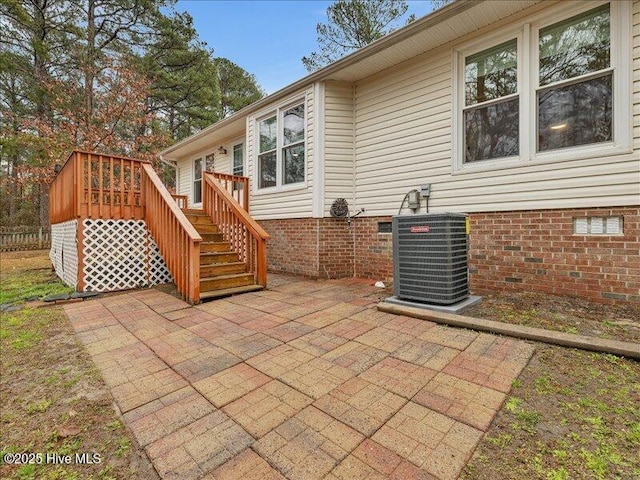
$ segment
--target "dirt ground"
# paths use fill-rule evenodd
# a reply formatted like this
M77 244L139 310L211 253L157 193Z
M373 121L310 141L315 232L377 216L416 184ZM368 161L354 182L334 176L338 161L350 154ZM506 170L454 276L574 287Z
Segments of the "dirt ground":
M580 479L622 479L640 478L640 362L615 356L553 346L537 343L534 356L514 385L511 394L483 439L461 478L469 480L493 480L497 478L522 479L538 478L555 480ZM482 303L465 311L463 315L566 332L640 343L640 304L605 305L574 298L534 293L496 293L483 296Z
M628 480L640 477L640 363L614 356L540 344L536 344L536 353L513 386L513 390L482 440L461 477L466 480L525 479L546 479L557 480L580 479L613 479Z
M35 479L62 479L93 478L97 479L158 478L151 464L140 450L114 409L112 397L99 373L77 340L73 330L61 307L50 307L35 309L27 307L17 312L2 312L0 322L0 454L4 460L0 462L0 478ZM39 294L57 293L67 288L51 278L50 264L45 252L3 252L0 259L0 285L5 301L11 301L23 296L25 291L35 291ZM26 464L8 464L7 459L17 459ZM20 457L13 454L29 453L34 455Z
M582 299L538 293L517 292L515 293L499 293L483 295L481 303L466 310L463 315L529 326L578 334L640 343L640 303L631 303L611 305L600 304Z

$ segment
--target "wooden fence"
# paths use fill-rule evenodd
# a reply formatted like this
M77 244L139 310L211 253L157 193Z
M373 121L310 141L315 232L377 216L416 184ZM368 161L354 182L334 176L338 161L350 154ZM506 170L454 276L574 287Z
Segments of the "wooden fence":
M25 250L44 249L50 247L51 237L50 230L40 227L17 227L13 228L9 227L0 228L0 251L14 251Z

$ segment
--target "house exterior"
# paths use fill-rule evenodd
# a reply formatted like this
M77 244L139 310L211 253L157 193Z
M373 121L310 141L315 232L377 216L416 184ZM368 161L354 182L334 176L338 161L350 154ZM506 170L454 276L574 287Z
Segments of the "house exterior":
M203 170L249 177L250 214L270 235L266 257L270 271L300 274L312 277L364 277L388 280L393 272L391 234L387 227L408 192L428 183L431 191L417 212L465 212L471 217L470 254L471 289L479 293L498 289L529 290L578 296L603 302L640 301L640 1L457 1L298 81L163 151L160 157L177 168L177 194L187 195L190 208L200 207ZM340 197L348 201L351 220L330 216L331 205Z

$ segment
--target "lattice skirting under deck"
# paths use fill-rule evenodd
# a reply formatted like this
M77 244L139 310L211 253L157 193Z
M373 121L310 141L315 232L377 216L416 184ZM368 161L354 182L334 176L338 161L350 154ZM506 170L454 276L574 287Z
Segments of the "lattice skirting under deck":
M51 241L50 258L56 273L62 280L66 284L73 287L77 287L78 271L78 261L77 232L78 224L77 220L73 220L56 224L51 226Z
M83 224L83 260L84 290L102 292L150 286L173 281L154 239L142 220L120 220L84 219Z

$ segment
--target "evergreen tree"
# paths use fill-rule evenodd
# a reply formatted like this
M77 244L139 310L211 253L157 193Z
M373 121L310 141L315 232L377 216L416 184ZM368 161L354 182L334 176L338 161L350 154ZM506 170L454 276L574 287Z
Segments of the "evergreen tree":
M72 148L125 155L155 160L158 151L174 141L190 135L260 97L262 93L252 76L231 62L214 59L212 50L199 40L190 16L175 11L175 0L0 0L0 99L0 218L3 224L48 224L48 189L55 163L63 163Z
M225 58L216 58L215 63L220 93L219 108L219 117L223 118L228 116L263 97L265 93L257 84L254 75L250 74L236 64Z
M337 0L327 10L328 23L318 23L316 28L320 50L302 58L302 62L309 72L319 69L358 49L363 47L380 38L394 30L415 20L415 16L411 15L403 21L408 8L407 2L403 0Z

